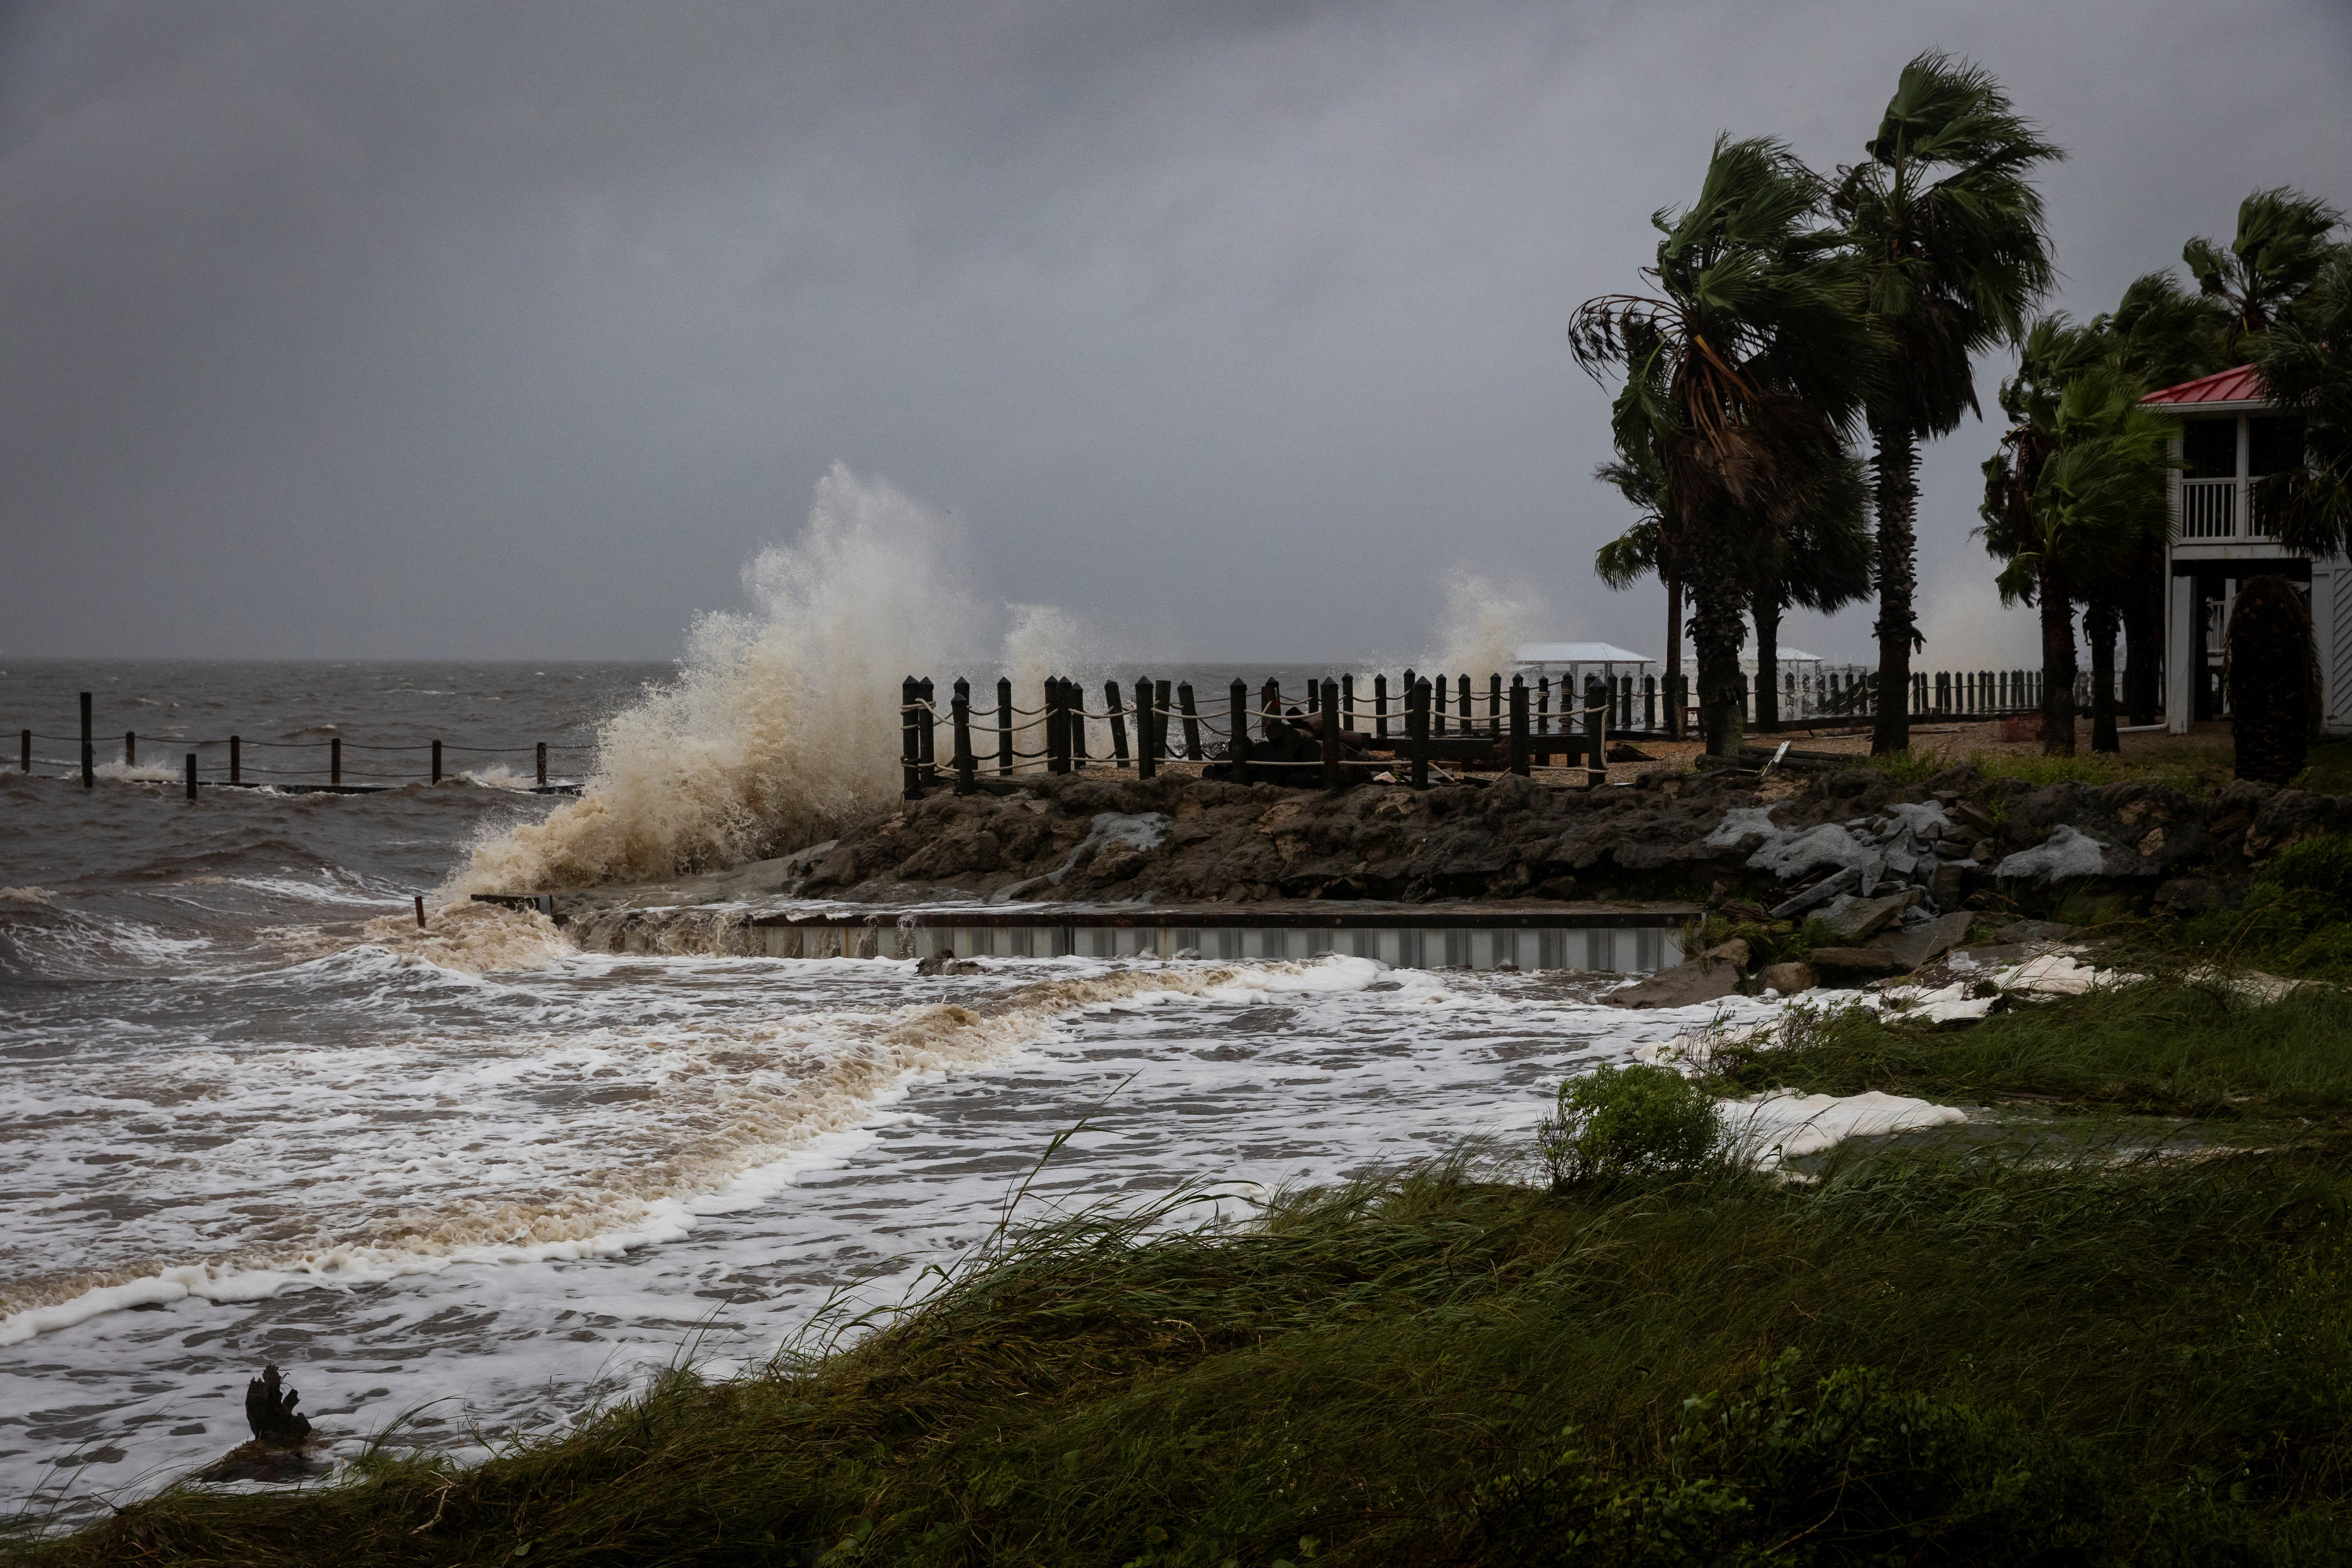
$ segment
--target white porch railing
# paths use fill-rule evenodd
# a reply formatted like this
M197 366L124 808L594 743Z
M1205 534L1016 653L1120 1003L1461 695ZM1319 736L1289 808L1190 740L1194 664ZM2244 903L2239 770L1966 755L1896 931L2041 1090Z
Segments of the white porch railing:
M2187 540L2217 540L2269 537L2273 531L2266 523L2246 482L2233 479L2185 479L2180 481L2180 538Z

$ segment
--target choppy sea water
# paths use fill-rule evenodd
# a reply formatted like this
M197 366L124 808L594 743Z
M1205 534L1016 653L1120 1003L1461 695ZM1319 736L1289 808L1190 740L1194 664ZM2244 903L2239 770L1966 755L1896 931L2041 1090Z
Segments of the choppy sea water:
M0 1509L68 1517L201 1466L243 1438L244 1381L275 1360L341 1453L401 1420L399 1440L470 1452L510 1434L551 1430L683 1356L722 1371L767 1357L831 1300L896 1300L933 1263L988 1235L1026 1183L1018 1218L1162 1191L1188 1178L1266 1188L1328 1181L1486 1136L1523 1141L1559 1079L1691 1022L1597 1007L1594 984L1534 975L1393 972L1351 958L1303 966L1005 958L974 976L924 978L898 963L582 955L534 918L488 911L415 935L409 899L442 878L471 838L547 811L546 799L457 782L354 797L209 791L192 805L169 784L0 778ZM454 735L467 701L486 744L506 734L478 715L494 693L522 730L577 734L658 670L639 667L117 667L115 687L168 714L173 691L206 690L224 718L252 736L334 721L397 741L421 718ZM60 669L66 706L92 671ZM1086 1123L1038 1170L1054 1137Z

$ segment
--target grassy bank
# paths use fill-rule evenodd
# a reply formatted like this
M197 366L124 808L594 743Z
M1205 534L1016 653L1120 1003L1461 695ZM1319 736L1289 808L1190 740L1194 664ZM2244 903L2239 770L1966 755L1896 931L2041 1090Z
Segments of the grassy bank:
M931 1304L846 1350L719 1385L682 1376L572 1436L462 1472L383 1456L348 1482L297 1495L166 1495L68 1540L21 1550L29 1563L1059 1563L2326 1562L2345 1496L2352 1379L2352 1264L2342 1229L2352 1183L2325 1162L2275 1154L2127 1169L1852 1159L1805 1188L1724 1170L1551 1192L1442 1169L1286 1204L1246 1234L1153 1237L1138 1222L1076 1223L1030 1235L970 1271Z

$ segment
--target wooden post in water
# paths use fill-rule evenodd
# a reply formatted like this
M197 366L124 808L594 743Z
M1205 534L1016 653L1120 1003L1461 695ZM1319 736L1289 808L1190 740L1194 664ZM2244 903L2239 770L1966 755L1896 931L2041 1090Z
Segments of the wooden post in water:
M342 764L341 760L342 742L341 737L335 737L330 741L331 760L331 784L338 787L341 784Z
M1129 766L1129 756L1127 722L1123 713L1119 689L1116 680L1107 680L1104 685L1104 692L1113 750L1115 767L1124 770Z
M1339 736L1342 719L1339 706L1338 683L1327 677L1320 684L1322 723L1321 745L1324 787L1335 791L1342 787L1342 754Z
M136 731L126 731L124 738L124 752L123 758L126 768L136 766Z
M229 781L233 784L241 784L241 736L233 734L229 741ZM438 783L440 773L440 742L436 741L434 744L434 763L435 782Z
M1432 719L1433 687L1427 678L1417 678L1407 691L1405 720L1410 763L1409 785L1415 790L1427 790Z
M547 744L542 742L537 743L535 749L535 763L536 784L539 788L544 789L548 783L547 762Z
M1139 678L1134 684L1134 705L1136 719L1136 752L1137 772L1139 781L1156 777L1158 748L1154 733L1154 697L1152 682L1147 678Z
M1500 741L1503 737L1504 687L1500 672L1492 672L1490 676L1488 700L1488 732L1490 739Z
M902 679L901 739L902 768L902 797L908 799L919 799L919 743L916 733L914 704L918 685L912 675Z
M436 738L431 743L431 783L437 784L443 780L443 742ZM232 783L236 778L237 739L233 736L231 741L232 773Z
M1009 678L1000 678L997 684L998 753L998 772L1001 776L1010 776L1014 770L1014 757L1013 709L1012 685Z
M427 929L427 924L423 894L414 895L414 906L416 926L421 931Z
M1528 693L1523 676L1514 674L1509 697L1509 772L1523 777L1530 774Z
M1373 691L1375 738L1377 742L1384 742L1389 739L1388 689L1387 676L1382 673L1375 675Z
M196 753L190 752L185 755L184 773L185 796L190 801L196 801L198 786Z
M953 743L953 766L956 773L955 793L961 795L977 794L976 761L971 742L970 689L968 679L959 677L954 683L952 701Z
M1246 682L1237 678L1232 680L1229 689L1229 744L1228 749L1232 781L1245 784L1253 781L1249 760L1250 738L1248 721L1249 702Z
M32 766L32 744L33 733L28 728L20 731L20 772L29 775Z
M930 677L919 680L918 692L919 706L918 716L920 748L919 759L923 784L927 788L936 783L935 745L936 715L934 687Z
M1182 682L1176 687L1177 699L1181 711L1183 734L1185 739L1185 760L1192 762L1201 762L1205 759L1202 745L1194 689L1190 682Z
M92 694L87 691L79 693L80 719L80 752L79 756L82 782L85 789L94 788L94 756L92 740Z

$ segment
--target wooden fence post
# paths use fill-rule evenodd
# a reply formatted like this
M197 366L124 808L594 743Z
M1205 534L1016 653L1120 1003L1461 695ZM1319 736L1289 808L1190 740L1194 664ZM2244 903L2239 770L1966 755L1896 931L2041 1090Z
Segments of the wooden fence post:
M1509 772L1523 777L1530 775L1528 693L1523 676L1514 673L1509 698Z
M241 783L241 736L232 734L229 741L229 777L232 784ZM438 783L440 771L440 742L436 741L434 744L434 762L435 782Z
M335 737L330 741L331 763L331 784L341 787L342 775L342 742L341 737Z
M1103 684L1115 766L1123 770L1129 766L1127 721L1122 708L1119 688L1115 680L1108 680Z
M1089 759L1087 730L1087 719L1084 712L1084 689L1082 684L1074 679L1065 681L1064 689L1068 707L1068 730L1073 772L1081 769Z
M1320 710L1319 684L1311 678L1307 684L1306 710L1310 717Z
M1014 718L1012 684L1009 678L1001 677L997 683L998 748L997 757L999 776L1009 777L1014 771Z
M962 796L977 793L976 762L971 741L969 679L959 677L954 683L952 699L953 748L953 765L956 775L955 793Z
M1441 737L1447 732L1447 709L1449 690L1445 678L1440 676L1432 685L1432 695L1433 701L1432 717L1433 733Z
M125 731L123 759L126 768L136 766L136 731Z
M1229 738L1228 753L1233 782L1245 784L1253 781L1249 761L1250 739L1248 720L1249 700L1245 682L1238 678L1232 680L1229 689Z
M919 686L919 731L920 742L920 762L923 784L927 787L938 782L935 763L935 738L936 720L934 686L931 678L920 679Z
M1375 675L1373 691L1375 738L1377 742L1385 742L1389 738L1389 700L1387 677L1382 673Z
M1342 754L1339 738L1342 716L1339 702L1338 682L1327 677L1320 684L1322 724L1321 743L1324 787L1335 791L1342 787Z
M1351 730L1355 727L1356 703L1352 673L1344 673L1339 679L1339 700L1344 730Z
M1465 738L1475 736L1476 730L1474 713L1474 705L1469 677L1464 672L1457 676L1458 719L1460 731Z
M1426 677L1416 679L1407 693L1405 720L1410 754L1410 784L1412 789L1425 791L1429 786L1428 781L1433 688Z
M1173 732L1171 721L1174 710L1171 683L1168 679L1155 680L1154 732L1156 747L1155 763L1163 763L1171 759L1175 752L1170 738Z
M1134 703L1136 714L1137 775L1139 781L1156 777L1157 761L1153 720L1154 696L1152 683L1148 678L1138 678L1134 687Z
M1177 694L1181 711L1186 761L1200 762L1204 761L1204 753L1202 747L1194 689L1188 680L1177 686Z
M547 745L544 742L537 743L535 755L536 781L538 787L544 789L548 784L547 769Z
M1645 675L1643 679L1643 713L1642 729L1646 732L1656 730L1657 702L1657 677Z
M1598 678L1587 676L1584 695L1584 731L1587 752L1588 787L1598 787L1606 781L1605 742L1606 730L1606 707Z
M1490 674L1488 699L1488 734L1490 739L1499 742L1503 739L1503 727L1504 690L1502 678L1498 671Z
M198 784L197 772L197 756L194 752L185 755L184 773L185 798L192 802L197 799Z
M94 756L92 740L92 693L85 691L79 694L80 714L80 752L79 756L82 783L85 789L94 788Z
M1535 685L1535 733L1543 736L1549 736L1550 707L1550 683L1548 676L1539 676Z
M25 729L20 731L20 772L29 775L32 766L32 742L33 732L28 729Z
M915 702L918 687L914 677L908 676L902 679L901 737L902 764L902 797L909 800L920 797L919 767L919 746L915 721Z
M1065 774L1069 771L1066 757L1067 730L1063 692L1065 683L1062 678L1047 678L1044 686L1045 730L1045 759L1046 772L1052 774Z
M436 784L441 782L443 772L443 742L436 739L431 742L431 783ZM232 783L236 779L238 744L236 737L231 737L231 772Z
M1271 741L1281 717L1281 696L1278 679L1270 679L1262 685L1260 695L1260 734L1264 738Z

